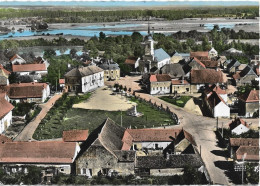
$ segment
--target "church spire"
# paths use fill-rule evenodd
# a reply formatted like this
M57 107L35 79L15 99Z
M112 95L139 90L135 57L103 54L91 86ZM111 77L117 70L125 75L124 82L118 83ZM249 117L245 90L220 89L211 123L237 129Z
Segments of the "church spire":
M148 19L148 35L150 35L150 23Z

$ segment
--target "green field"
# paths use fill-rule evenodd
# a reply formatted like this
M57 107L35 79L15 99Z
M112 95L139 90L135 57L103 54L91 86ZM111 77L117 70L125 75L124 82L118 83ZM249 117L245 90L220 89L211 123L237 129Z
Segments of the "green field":
M70 103L72 98L68 97L61 103L64 103L49 112L40 124L34 133L33 138L38 140L43 139L59 138L62 137L62 131L66 130L75 129L87 129L91 132L101 124L102 124L107 117L108 117L115 121L119 125L121 125L121 111L112 111L92 110L72 108L68 109L64 106L66 103ZM129 116L127 111L122 112L122 126L128 128L126 127L137 128L149 128L162 126L169 125L175 125L176 123L172 118L170 114L164 111L159 110L155 108L148 103L140 101L134 98L130 99L138 104L137 111L143 113L143 116L137 117ZM89 95L85 97L88 99Z
M188 100L190 100L191 97L189 96L182 96L174 98L171 96L163 96L158 98L167 102L175 105L180 107L184 107Z

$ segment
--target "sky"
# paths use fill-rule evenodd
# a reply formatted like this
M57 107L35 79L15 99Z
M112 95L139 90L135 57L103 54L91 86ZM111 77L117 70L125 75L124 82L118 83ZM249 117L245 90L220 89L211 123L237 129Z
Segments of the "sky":
M151 7L152 6L202 6L241 6L252 5L259 6L259 2L250 0L248 1L194 1L142 1L107 1L109 0L103 1L67 1L60 1L62 0L56 1L42 1L32 0L28 1L24 0L22 1L0 0L0 6L63 6L67 7L71 6L76 7L74 6L85 7L115 7L136 6L143 7L147 6Z

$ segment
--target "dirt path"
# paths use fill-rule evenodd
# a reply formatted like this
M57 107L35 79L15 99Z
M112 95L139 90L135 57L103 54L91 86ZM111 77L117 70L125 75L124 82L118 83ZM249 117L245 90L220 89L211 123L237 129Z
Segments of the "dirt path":
M198 149L201 145L201 156L205 164L208 171L213 184L219 184L230 185L232 181L226 176L227 166L228 163L226 159L225 149L219 148L218 143L214 130L216 126L216 119L202 116L195 115L194 113L186 111L183 109L159 99L159 98L150 95L145 93L137 92L141 90L137 81L142 77L138 77L127 77L123 78L117 82L122 85L132 89L132 94L136 89L135 95L148 101L155 103L159 106L163 105L164 108L168 107L173 112L179 117L181 126L190 133L192 134L195 139ZM219 119L219 123L227 123L231 120L225 119Z
M33 140L33 138L32 137L39 124L41 121L46 115L50 109L54 104L62 95L63 94L55 94L49 101L45 103L40 105L40 106L42 109L40 113L36 116L36 118L27 125L26 126L22 131L14 140L15 141L26 141Z

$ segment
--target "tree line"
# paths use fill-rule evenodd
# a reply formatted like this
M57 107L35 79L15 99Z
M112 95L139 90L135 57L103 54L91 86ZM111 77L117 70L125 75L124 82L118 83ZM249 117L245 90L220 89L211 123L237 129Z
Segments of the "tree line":
M245 19L259 17L259 8L256 6L247 6L235 7L236 6L227 8L223 7L212 7L190 8L184 8L164 10L127 10L95 11L72 9L68 10L56 9L53 10L49 9L26 9L0 8L0 19L18 18L25 17L40 17L44 19L47 23L69 23L92 22L110 22L119 21L123 19L141 19L149 17L162 18L169 20L174 20L186 18L201 18L220 17L224 17L247 18Z

